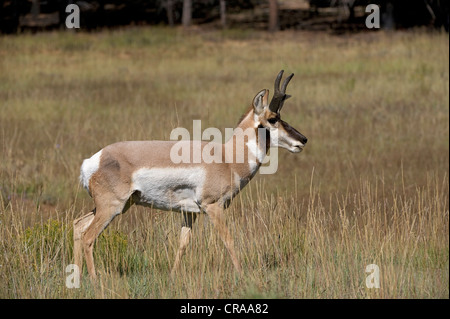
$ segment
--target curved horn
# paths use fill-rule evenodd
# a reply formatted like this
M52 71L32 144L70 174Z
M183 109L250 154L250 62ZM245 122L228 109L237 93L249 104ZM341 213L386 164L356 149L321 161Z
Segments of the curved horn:
M292 74L284 80L280 90L280 84L282 76L283 76L284 70L281 70L278 75L275 81L274 88L274 94L270 103L269 107L270 111L277 113L279 113L282 107L283 107L284 101L290 97L290 95L286 95L286 90L287 86L294 75L295 74Z
M281 92L283 93L287 92L286 91L287 86L294 75L293 72L290 76L285 79L281 88Z
M279 92L280 90L280 84L282 76L283 76L284 70L281 70L277 76L277 77L274 84L274 92Z

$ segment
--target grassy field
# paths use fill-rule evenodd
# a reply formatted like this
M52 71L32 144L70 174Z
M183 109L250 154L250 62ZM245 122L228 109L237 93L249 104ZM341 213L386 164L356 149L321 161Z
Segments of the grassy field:
M335 37L327 34L284 32L273 35L240 30L191 32L159 28L134 28L90 34L58 32L0 38L0 298L449 298L449 35L417 32L384 33L380 32ZM283 109L282 118L309 138L308 145L300 155L280 150L278 174L257 176L228 209L227 219L243 266L243 276L239 278L223 245L205 215L198 219L178 277L173 280L169 277L177 248L181 221L179 214L134 207L126 214L115 219L97 241L95 252L99 281L93 286L84 272L80 289L67 289L65 267L72 262L72 220L93 209L92 199L78 184L79 168L83 160L108 144L123 140L168 139L172 129L179 126L191 129L193 119L202 119L202 127L233 127L259 90L272 87L274 78L281 68L296 74L288 89L292 96ZM365 268L374 263L380 268L380 289L367 289Z

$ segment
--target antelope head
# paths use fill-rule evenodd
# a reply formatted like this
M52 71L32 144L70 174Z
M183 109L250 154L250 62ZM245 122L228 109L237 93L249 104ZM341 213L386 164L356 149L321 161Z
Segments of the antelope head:
M292 74L286 78L280 88L280 83L284 72L282 69L275 80L274 90L274 94L271 101L268 104L269 94L269 90L265 89L259 92L254 99L253 104L255 127L266 129L266 136L270 142L270 146L284 148L293 153L301 152L307 142L307 138L286 122L281 119L280 113L285 101L291 96L286 94L286 89L288 84L294 75Z

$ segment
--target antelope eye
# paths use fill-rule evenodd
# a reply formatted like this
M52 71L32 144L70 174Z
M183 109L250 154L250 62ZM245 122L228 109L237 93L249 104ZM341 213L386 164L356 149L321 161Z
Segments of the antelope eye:
M271 118L267 120L269 121L268 122L273 125L277 123L278 119L276 118Z

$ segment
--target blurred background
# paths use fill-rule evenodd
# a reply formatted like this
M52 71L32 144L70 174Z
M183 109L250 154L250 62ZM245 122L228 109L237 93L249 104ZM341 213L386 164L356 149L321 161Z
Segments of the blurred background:
M409 28L416 26L425 26L449 29L449 2L442 0L420 0L400 1L378 0L133 0L125 1L115 0L93 1L41 0L0 0L0 30L5 33L23 32L28 29L34 31L48 29L63 28L66 15L65 6L73 3L79 6L81 14L81 24L85 30L94 30L99 28L123 25L156 25L160 24L174 26L181 24L185 26L192 25L222 27L233 27L275 30L293 29L314 30L361 30L366 15L364 9L369 4L376 4L380 6L382 18L382 27L389 29Z

